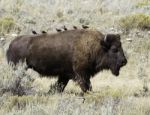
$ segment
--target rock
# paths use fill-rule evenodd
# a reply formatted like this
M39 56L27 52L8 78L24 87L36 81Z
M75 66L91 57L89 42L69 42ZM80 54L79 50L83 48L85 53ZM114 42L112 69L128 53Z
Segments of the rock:
M132 39L131 38L127 38L125 39L129 42L132 42Z
M6 39L2 37L1 36L0 41L4 41Z
M15 33L11 34L12 37L16 37L19 36Z

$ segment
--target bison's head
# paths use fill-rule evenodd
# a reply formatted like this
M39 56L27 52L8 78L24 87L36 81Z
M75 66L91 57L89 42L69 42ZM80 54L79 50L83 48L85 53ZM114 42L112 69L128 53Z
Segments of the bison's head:
M102 50L103 53L99 54L103 56L100 57L102 58L96 61L98 61L96 69L97 68L98 70L98 68L103 69L110 69L113 74L117 76L119 75L119 71L122 66L126 65L127 61L126 56L125 58L124 52L121 45L120 39L120 35L118 34L108 34L108 36L107 34L101 42Z

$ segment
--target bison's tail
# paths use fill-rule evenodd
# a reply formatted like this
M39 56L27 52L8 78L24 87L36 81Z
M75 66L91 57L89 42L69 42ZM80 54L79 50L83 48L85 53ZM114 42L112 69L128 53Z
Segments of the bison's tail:
M9 48L8 47L6 54L8 64L10 62L12 58L11 53Z

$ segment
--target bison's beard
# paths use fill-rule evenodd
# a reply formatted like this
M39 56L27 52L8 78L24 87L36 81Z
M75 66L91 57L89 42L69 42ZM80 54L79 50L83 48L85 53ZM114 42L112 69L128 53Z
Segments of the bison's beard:
M120 75L119 74L119 73L121 66L117 65L119 64L113 63L108 63L112 61L106 60L106 58L105 58L101 61L98 60L96 64L96 73L102 70L111 70L112 74L116 76Z
M120 68L117 64L116 66L112 66L110 67L112 74L114 74L116 76L120 75L119 74Z

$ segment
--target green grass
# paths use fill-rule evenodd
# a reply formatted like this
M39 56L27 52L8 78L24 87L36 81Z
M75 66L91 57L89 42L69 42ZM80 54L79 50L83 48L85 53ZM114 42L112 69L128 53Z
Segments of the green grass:
M120 18L119 24L121 28L127 31L131 30L132 29L137 29L146 30L150 30L150 15L142 14L134 14L126 16L121 19Z
M14 30L15 24L15 22L13 18L9 17L4 17L6 18L0 18L0 33L6 33L4 34L9 33L13 28Z
M136 7L140 7L141 9L141 7L150 5L150 1L148 0L144 0L142 1L137 3L136 6Z

